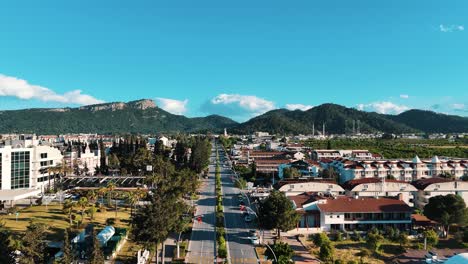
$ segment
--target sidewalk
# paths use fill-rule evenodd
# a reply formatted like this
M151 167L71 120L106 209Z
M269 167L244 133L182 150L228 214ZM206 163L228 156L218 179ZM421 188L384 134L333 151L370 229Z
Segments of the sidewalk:
M303 246L301 242L299 242L295 236L284 236L286 237L282 237L282 240L290 245L293 250L295 251L295 255L293 257L294 262L297 264L306 263L322 263L318 259L312 256L307 249Z

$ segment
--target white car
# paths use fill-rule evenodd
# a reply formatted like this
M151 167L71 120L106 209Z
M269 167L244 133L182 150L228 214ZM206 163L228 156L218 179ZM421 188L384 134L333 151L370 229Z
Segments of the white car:
M253 245L260 245L260 241L258 237L256 236L251 237L247 238L250 240Z

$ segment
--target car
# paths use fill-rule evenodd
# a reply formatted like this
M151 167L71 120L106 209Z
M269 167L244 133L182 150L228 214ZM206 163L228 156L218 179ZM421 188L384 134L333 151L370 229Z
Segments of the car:
M249 237L250 240L253 245L260 245L260 241L258 237L257 236L256 236Z
M252 222L252 218L248 215L249 216L245 216L244 219L245 222L248 223Z

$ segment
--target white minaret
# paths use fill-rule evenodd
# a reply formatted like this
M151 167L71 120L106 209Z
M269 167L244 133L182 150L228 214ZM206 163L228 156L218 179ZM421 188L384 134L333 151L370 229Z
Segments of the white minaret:
M322 130L322 135L325 136L325 123L323 123Z
M224 136L227 137L228 136L227 131L226 127L225 129L224 127Z
M313 122L312 132L312 136L314 136L315 132L315 129L314 124Z

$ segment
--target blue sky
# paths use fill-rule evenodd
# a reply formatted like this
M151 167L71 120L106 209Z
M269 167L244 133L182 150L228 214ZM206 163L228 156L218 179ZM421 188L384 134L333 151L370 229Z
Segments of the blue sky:
M313 1L307 0L285 1L176 1L106 1L47 1L4 1L0 9L0 109L76 106L101 102L126 101L143 98L155 99L158 105L174 113L196 116L222 114L241 121L274 108L304 109L324 103L331 102L368 111L396 113L412 108L428 109L444 113L468 116L468 27L468 1Z

